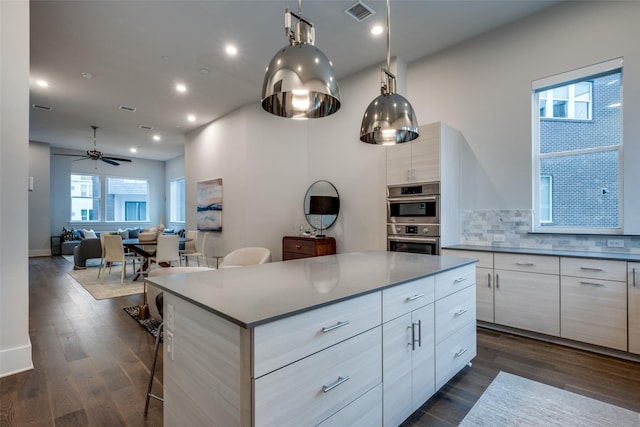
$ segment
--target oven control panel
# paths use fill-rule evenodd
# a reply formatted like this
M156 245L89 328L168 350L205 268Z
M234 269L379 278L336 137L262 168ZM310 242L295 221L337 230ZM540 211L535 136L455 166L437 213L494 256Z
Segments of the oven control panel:
M393 224L387 224L387 234L390 236L394 235L403 236L423 236L436 237L440 235L440 226L437 224L406 224L397 223Z

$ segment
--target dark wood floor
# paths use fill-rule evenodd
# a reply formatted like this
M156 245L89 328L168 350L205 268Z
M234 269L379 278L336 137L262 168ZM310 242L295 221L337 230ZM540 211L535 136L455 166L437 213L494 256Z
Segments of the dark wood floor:
M162 426L162 403L152 400L149 417L143 418L144 397L153 350L153 338L123 311L122 307L141 304L141 295L96 301L66 274L73 266L61 257L29 259L30 333L32 342L34 370L0 379L0 426ZM515 374L640 412L640 364L483 329L478 330L478 354L471 368L465 368L406 422L404 426L451 426L459 423L500 370ZM161 394L162 366L161 360L154 390Z

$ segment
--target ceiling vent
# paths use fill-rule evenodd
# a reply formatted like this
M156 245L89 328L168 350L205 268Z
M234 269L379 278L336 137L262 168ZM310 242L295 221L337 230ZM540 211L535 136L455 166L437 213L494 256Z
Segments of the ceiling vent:
M52 107L40 105L38 104L34 104L31 106L35 109L39 109L47 111L52 111Z
M358 22L361 22L376 13L373 9L365 4L361 1L358 1L351 6L344 12L350 16Z
M151 130L154 128L151 126L143 125L139 125L140 129L147 130Z
M118 108L125 111L134 112L136 111L136 108L134 107L126 106L122 105Z

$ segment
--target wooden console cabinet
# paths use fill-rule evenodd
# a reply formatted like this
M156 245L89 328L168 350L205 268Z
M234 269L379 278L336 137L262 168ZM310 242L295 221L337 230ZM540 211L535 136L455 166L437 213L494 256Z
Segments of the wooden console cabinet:
M316 238L312 237L292 236L284 236L282 242L282 261L326 255L332 255L336 253L336 240L332 237Z

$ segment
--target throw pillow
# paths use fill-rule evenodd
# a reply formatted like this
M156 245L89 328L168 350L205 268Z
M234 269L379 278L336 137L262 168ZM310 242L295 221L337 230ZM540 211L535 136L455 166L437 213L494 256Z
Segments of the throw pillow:
M97 236L94 231L93 229L89 230L86 230L86 229L82 231L83 236L85 239L90 238L97 238Z
M74 240L74 231L71 229L67 229L64 227L63 226L62 239L65 242Z

